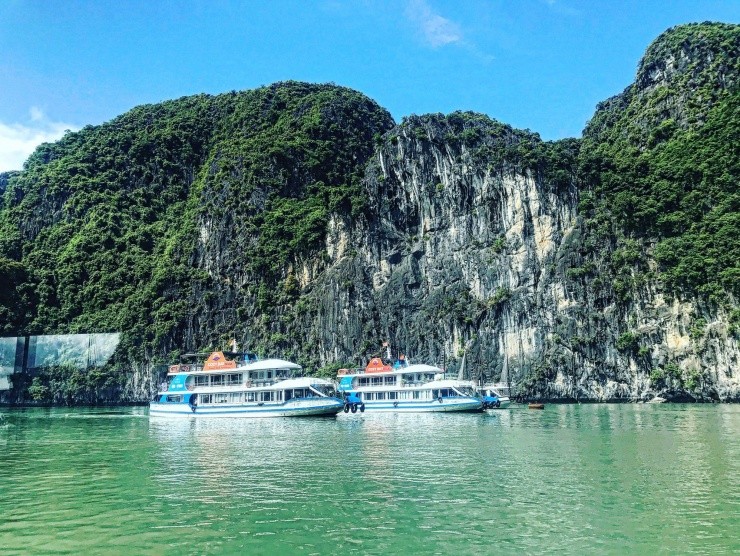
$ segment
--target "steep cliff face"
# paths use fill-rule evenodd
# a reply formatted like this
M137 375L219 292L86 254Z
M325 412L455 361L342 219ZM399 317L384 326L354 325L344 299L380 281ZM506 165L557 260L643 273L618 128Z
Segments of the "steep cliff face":
M664 296L659 280L631 285L631 300L621 299L608 279L613 273L612 258L631 257L624 246L603 245L594 253L588 228L578 214L578 142L543 143L535 136L505 127L480 115L460 114L411 118L390 133L374 156L366 180L372 216L353 225L339 224L330 235L328 250L335 264L321 283L316 324L324 362L377 348L357 340L384 338L415 359L443 364L455 372L466 352L469 376L513 380L526 396L551 399L646 400L658 395L676 399L737 399L738 345L726 313L716 310L702 330L695 329L696 314L705 314L692 302Z
M337 251L336 283L352 268L351 292L332 292L322 306L331 298L344 301L345 307L335 307L328 320L349 327L338 335L353 338L367 338L369 332L390 342L416 359L440 363L447 359L453 369L464 350L481 363L481 368L489 377L500 372L506 361L533 361L547 341L555 316L551 309L566 295L557 277L557 249L574 225L577 191L574 176L577 143L545 144L535 135L511 129L480 115L460 113L410 118L388 135L375 155L366 181L372 218L364 218L334 240L353 247ZM354 344L352 351L362 351L363 346Z
M0 330L15 333L124 331L120 353L103 395L89 387L90 400L143 400L157 381L155 366L180 352L220 347L233 337L245 348L292 359L330 376L337 366L361 364L384 340L416 361L440 364L455 373L465 353L468 377L514 381L525 396L550 399L645 400L658 395L673 399L732 400L740 399L740 241L740 161L735 150L740 136L740 26L702 23L669 30L650 46L633 85L600 105L582 138L551 142L474 113L412 116L396 126L387 112L362 94L341 87L290 82L216 97L202 95L135 109L104 126L90 127L37 150L21 173L1 176L0 267L14 291L0 298Z
M738 263L740 256L737 240L740 167L735 146L740 125L738 88L740 37L737 26L718 24L687 25L668 30L649 47L639 67L636 82L618 96L600 105L584 133L580 169L583 182L579 215L586 243L586 264L580 267L579 278L586 289L600 292L606 301L604 315L610 315L604 359L615 370L607 383L630 393L630 397L657 394L670 398L705 399L737 399L740 395L738 336Z

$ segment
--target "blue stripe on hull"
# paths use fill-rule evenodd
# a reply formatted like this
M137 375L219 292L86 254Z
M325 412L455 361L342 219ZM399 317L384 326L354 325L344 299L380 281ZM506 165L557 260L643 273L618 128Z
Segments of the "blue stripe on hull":
M369 401L365 403L365 412L441 412L464 411L481 411L482 405L478 402L449 402L445 403L431 402L427 403L419 402L415 403L403 402L398 402L398 406L394 406L392 402L373 402Z
M289 408L282 406L278 406L266 408L254 408L235 406L225 406L212 411L209 407L198 407L194 413L187 404L177 404L185 407L181 410L166 410L158 409L156 405L168 405L166 404L150 404L150 416L159 416L163 417L172 416L239 416L260 418L265 417L278 417L324 415L333 415L342 410L343 405L331 404L320 406L314 406Z

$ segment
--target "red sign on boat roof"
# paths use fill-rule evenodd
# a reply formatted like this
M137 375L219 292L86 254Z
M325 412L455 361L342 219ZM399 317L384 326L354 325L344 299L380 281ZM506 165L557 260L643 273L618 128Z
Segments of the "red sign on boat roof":
M209 356L204 365L203 370L210 370L229 369L236 368L236 362L227 360L222 352L214 352Z
M381 358L377 357L376 358L372 358L366 367L365 372L368 373L372 373L391 372L392 370L391 366L384 363Z

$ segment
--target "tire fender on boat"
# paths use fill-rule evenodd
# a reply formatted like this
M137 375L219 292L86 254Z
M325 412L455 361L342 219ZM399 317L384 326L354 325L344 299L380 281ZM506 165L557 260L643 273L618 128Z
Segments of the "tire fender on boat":
M360 408L360 412L364 412L365 410L365 404L363 403L361 403Z
M396 400L393 404L394 408L397 408L399 404L398 400L397 402Z
M349 404L345 403L343 410L346 413L348 413L350 409L350 408Z
M442 396L439 396L437 400L440 403L444 402L443 401Z
M356 413L358 408L357 405L358 404L352 404L350 408L352 413Z

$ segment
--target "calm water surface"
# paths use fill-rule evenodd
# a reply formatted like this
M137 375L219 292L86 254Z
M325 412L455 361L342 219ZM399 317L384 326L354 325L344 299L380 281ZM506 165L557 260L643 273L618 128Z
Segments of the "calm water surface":
M343 415L334 418L300 419L149 420L146 408L103 410L60 409L2 410L0 420L0 554L130 553L135 554L489 554L501 552L740 554L740 405L548 405L543 412L516 408L487 414L405 415Z

